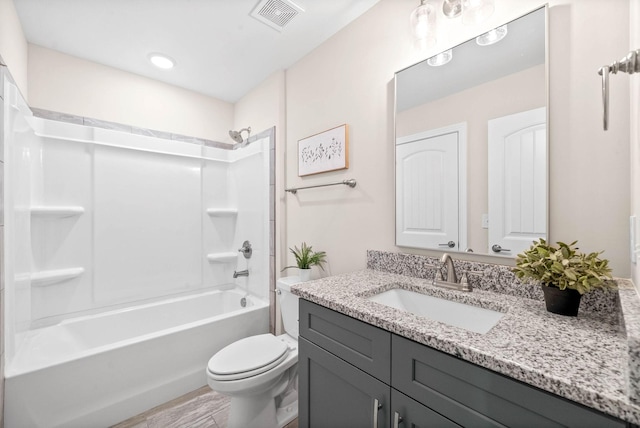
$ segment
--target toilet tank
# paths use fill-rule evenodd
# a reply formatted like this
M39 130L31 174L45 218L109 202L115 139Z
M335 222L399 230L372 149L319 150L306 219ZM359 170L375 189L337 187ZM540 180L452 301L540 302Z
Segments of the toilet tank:
M299 330L298 326L299 312L298 302L299 297L291 293L290 288L292 284L301 283L300 278L296 276L290 276L279 279L276 284L277 294L279 300L285 333L297 339Z

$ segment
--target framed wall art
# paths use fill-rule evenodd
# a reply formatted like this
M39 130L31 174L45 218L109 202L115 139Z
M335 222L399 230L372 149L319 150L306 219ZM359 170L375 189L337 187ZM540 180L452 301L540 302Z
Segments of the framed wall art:
M300 177L320 173L348 168L348 124L342 125L302 139L298 141L298 168Z

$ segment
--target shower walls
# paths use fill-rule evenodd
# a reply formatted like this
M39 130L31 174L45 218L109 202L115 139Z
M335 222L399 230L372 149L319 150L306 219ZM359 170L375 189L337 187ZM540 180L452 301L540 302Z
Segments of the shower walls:
M233 150L48 120L33 116L13 85L7 84L5 90L15 102L8 104L7 134L14 143L7 146L7 189L11 189L7 197L6 217L11 235L6 237L8 266L7 323L8 361L20 344L21 333L71 317L99 312L108 308L125 307L135 302L158 300L170 295L191 294L235 284L257 297L268 300L270 276L270 137L254 137L249 145ZM247 260L237 251L246 239L253 245L253 256ZM250 276L233 279L233 271L249 269Z

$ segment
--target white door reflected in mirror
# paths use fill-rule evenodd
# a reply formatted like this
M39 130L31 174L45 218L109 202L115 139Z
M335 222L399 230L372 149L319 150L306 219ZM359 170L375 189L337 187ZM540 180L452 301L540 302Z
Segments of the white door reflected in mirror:
M396 139L396 245L417 248L436 248L456 250L466 247L466 123L461 123Z
M546 238L547 222L547 179L546 108L537 108L488 121L489 172L488 177L489 217L489 252L499 255L512 257L529 247L534 240Z

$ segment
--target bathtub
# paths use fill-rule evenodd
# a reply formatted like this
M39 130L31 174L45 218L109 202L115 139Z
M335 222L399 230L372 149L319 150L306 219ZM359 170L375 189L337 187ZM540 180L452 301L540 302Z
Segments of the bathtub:
M151 303L63 321L55 325L27 331L17 356L8 364L5 375L5 427L10 428L33 427L104 427L112 425L202 386L206 384L205 368L209 358L224 346L243 337L268 332L268 303L250 296L246 300L246 307L242 307L240 301L247 293L236 288L226 290L218 290Z

